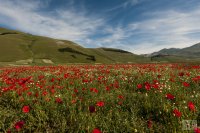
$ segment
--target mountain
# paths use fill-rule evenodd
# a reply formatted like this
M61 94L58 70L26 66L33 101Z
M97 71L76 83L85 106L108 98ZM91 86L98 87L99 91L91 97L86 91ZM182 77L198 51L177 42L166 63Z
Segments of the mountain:
M118 49L110 48L85 48L71 41L54 39L46 37L38 36L33 35L17 31L5 29L6 28L0 28L0 64L8 64L12 65L21 64L48 64L54 64L77 63L132 63L149 62L151 59L138 55L136 55L130 52Z
M155 52L151 54L150 55L151 59L155 61L156 60L157 62L157 60L173 62L180 61L191 61L195 62L200 61L200 43L198 43L192 46L180 49L178 48L163 49L157 52Z

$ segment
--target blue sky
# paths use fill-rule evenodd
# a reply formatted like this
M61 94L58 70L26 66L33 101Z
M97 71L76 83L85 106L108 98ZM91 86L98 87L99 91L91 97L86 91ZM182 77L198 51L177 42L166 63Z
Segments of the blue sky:
M200 0L0 0L0 26L3 27L14 29L30 33L35 35L39 35L51 37L59 39L71 40L85 47L95 48L98 47L109 47L118 48L130 51L137 54L144 54L154 52L164 48L169 48L173 47L178 48L188 47L196 43L200 42Z

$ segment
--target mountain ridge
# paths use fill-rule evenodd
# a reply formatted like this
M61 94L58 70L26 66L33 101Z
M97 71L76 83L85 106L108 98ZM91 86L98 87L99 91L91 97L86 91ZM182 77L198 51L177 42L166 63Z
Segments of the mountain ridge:
M167 48L162 49L159 51L151 53L152 57L154 55L162 54L173 55L183 56L190 57L200 57L200 43L196 43L198 44L195 44L191 46L183 48L171 48L165 49ZM194 54L198 54L197 56Z

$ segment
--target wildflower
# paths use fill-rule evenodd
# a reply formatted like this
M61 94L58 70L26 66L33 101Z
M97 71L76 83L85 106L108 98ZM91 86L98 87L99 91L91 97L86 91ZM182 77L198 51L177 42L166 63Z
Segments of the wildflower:
M138 84L137 87L139 89L143 88L142 87L142 84Z
M194 131L194 133L200 133L200 129L199 128L195 128Z
M102 101L100 101L96 103L97 106L102 107L104 106L104 102Z
M90 113L94 113L96 111L95 106L89 106L89 109Z
M20 121L16 122L14 126L16 130L20 130L23 126L25 123L24 121Z
M119 99L123 99L124 97L121 95L118 96Z
M182 83L184 87L189 87L191 85L189 83L185 82Z
M98 90L95 88L90 88L90 90L91 92L98 93Z
M151 89L151 85L149 83L145 83L145 89L149 91Z
M179 118L180 116L181 118L182 114L178 109L174 109L173 112L174 115Z
M24 113L29 113L30 111L30 107L28 106L23 106L22 111Z
M148 128L152 128L152 126L153 122L150 120L148 120L147 123Z
M175 96L171 95L173 94L168 93L167 95L166 93L166 98L170 100L171 100L175 99Z
M54 82L55 80L53 77L50 81L50 82Z
M76 103L76 100L74 98L71 102L72 104Z
M62 103L63 102L61 98L56 98L55 102L58 103Z
M96 129L93 129L92 133L102 133L99 129L95 128Z
M191 111L195 111L195 104L194 106L193 102L188 102L188 106Z
M185 73L181 72L179 74L180 77L184 76L184 74Z

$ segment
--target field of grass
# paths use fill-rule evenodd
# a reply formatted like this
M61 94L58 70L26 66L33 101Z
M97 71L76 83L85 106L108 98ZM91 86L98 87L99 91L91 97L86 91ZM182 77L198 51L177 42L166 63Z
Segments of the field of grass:
M184 126L182 122L185 120L195 120L200 125L200 65L170 64L116 64L114 65L83 65L49 66L42 66L0 67L0 132L56 132L63 133L67 132L80 133L107 133L130 132L136 132L140 133L147 132L156 132L158 133L165 132L169 133L174 132L192 132L199 133L200 129L196 126L183 130Z

